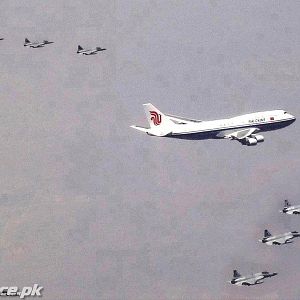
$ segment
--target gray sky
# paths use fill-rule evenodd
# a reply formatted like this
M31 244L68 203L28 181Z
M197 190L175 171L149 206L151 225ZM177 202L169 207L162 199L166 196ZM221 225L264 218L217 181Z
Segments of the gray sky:
M255 147L244 147L237 143L224 140L190 141L149 137L129 128L131 124L146 124L142 103L151 102L164 112L207 120L263 110L284 109L296 116L300 116L300 3L295 1L80 1L1 0L0 26L4 41L0 41L0 87L1 91L0 146L1 179L0 242L1 286L10 285L26 286L36 283L44 286L43 299L300 299L299 240L288 246L268 247L257 242L266 227L273 233L300 229L300 219L295 216L285 216L278 213L284 198L299 204L300 158L299 121L287 128L265 134L265 142ZM231 278L233 268L245 273L267 270L280 273L263 284L249 288L238 288L227 283ZM76 55L77 44L87 47L100 46L109 49L97 55L86 57ZM25 36L31 40L47 39L56 43L41 49L30 49L22 47Z

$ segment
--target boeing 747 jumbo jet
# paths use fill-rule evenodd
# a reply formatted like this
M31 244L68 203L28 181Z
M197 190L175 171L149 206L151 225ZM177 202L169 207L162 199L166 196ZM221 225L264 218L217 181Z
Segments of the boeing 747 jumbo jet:
M275 276L278 274L276 273L272 273L265 271L258 273L253 274L244 276L240 275L238 271L234 269L233 274L233 279L229 282L232 284L240 286L246 285L244 286L249 286L263 283L264 281L263 279Z
M153 136L200 140L213 138L218 139L222 138L225 139L236 140L246 145L251 146L264 141L264 136L257 133L279 129L287 126L293 123L296 119L294 116L283 110L276 110L259 112L242 115L230 118L210 121L204 121L180 117L162 113L150 103L143 105L150 127L149 128L133 125L131 127Z

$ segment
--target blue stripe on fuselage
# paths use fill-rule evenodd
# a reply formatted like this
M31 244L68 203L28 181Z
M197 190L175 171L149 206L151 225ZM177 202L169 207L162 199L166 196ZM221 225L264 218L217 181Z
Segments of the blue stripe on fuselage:
M259 128L262 132L267 131L279 129L288 126L293 123L296 119L294 118L289 118L291 119L261 123L254 123L246 125L240 125L228 127L223 127L192 132L171 133L168 137L192 139L197 138L201 139L202 138L221 138L216 136L219 132L224 131L235 129L236 129Z

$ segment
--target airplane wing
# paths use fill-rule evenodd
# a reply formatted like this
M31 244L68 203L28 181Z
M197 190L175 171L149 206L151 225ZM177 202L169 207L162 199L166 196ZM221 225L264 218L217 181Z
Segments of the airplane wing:
M177 116L168 114L164 114L169 117L169 119L178 124L196 123L202 122L203 121L199 120L187 118Z
M257 278L253 277L254 278L250 278L243 281L244 285L245 283L251 285L255 285L257 282Z
M281 238L277 239L276 238L276 242L278 242L280 244L285 244L287 241L287 243L291 241L291 239Z
M245 129L237 131L224 135L224 138L240 140L240 141L245 139L245 138L249 137L253 134L258 132L260 130L257 128L247 128L249 129Z
M34 48L43 47L44 47L44 43L33 43L30 47Z
M83 53L87 55L90 55L98 53L97 52L97 50L84 50L84 52Z

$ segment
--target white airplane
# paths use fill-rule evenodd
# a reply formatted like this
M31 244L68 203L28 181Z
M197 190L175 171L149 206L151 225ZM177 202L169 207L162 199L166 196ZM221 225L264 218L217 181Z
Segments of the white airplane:
M247 114L225 119L209 121L204 121L180 117L168 114L164 114L150 103L147 104L143 104L150 128L133 125L131 127L152 136L199 140L212 138L217 139L221 138L235 140L247 145L255 145L259 142L263 142L264 138L259 132L269 131L279 129L287 126L293 123L297 118L283 110L266 111Z
M288 214L300 214L300 205L294 205L292 206L289 202L288 200L284 200L285 204L283 210L280 211L280 212Z
M277 273L272 273L265 271L249 275L244 276L240 275L238 271L234 269L233 274L233 279L230 281L228 281L232 284L240 286L249 286L263 283L264 281L263 279L265 278L272 277L277 275Z
M289 232L273 236L271 234L268 230L265 230L264 233L264 237L260 240L259 241L265 244L270 245L281 245L285 244L292 243L292 239L297 238L295 237L300 237L300 234L296 231Z
M77 54L88 55L93 55L97 53L99 51L103 51L107 50L105 48L97 47L93 49L84 49L79 45L78 44Z
M52 44L54 42L50 42L46 40L45 40L41 42L35 41L36 42L31 42L26 38L25 37L24 47L36 48L40 48L43 47L48 44Z

